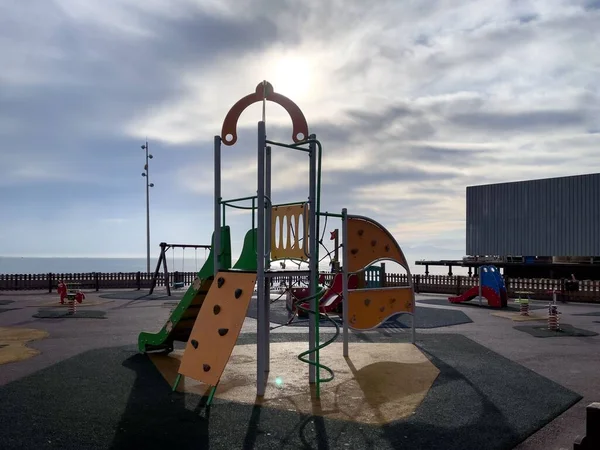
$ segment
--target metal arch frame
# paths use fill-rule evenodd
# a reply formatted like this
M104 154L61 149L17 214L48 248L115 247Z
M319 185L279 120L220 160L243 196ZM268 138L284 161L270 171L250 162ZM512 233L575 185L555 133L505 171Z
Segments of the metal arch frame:
M270 367L270 300L267 296L269 289L270 246L272 229L271 218L271 195L271 145L287 148L308 153L309 159L309 194L308 199L309 257L309 282L311 297L311 309L318 310L317 290L318 270L318 221L319 203L321 146L314 135L310 135L307 140L291 145L266 140L266 122L262 120L257 123L257 158L258 162L256 206L257 248L257 303L258 307L257 328L257 396L264 396ZM214 250L214 269L215 275L221 268L220 248L221 206L224 202L221 195L221 158L222 136L215 136L214 141ZM317 383L317 393L319 390L319 379L316 367L319 362L319 351L318 314L309 325L309 362L309 383ZM303 144L308 144L308 149L298 146Z

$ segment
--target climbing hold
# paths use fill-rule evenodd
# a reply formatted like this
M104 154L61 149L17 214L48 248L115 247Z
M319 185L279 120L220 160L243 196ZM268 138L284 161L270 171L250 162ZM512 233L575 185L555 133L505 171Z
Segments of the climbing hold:
M218 280L218 288L221 288L223 285L225 281L226 280L222 277L219 277Z
M364 302L365 306L369 306L371 302L371 300L367 298L367 299L364 300Z
M240 295L241 297L243 291L242 290L242 289L237 288L239 289L236 289L234 294L236 299L240 298Z
M376 240L372 240L371 242L371 246L375 247L374 246L376 245L377 241Z
M364 234L364 230L363 229L359 229L358 231L358 235L361 236Z
M390 304L392 304L396 302L396 298L390 298Z
M385 311L385 307L383 306L381 307L380 308L380 312L384 312Z
M206 372L210 371L211 367L209 364L203 364L203 370Z
M391 248L389 244L386 244L385 247L385 251L388 252L392 249Z
M351 324L352 323L356 322L356 315L354 314L350 320Z
M213 313L216 315L220 313L221 309L222 308L218 305L215 305L213 308Z
M226 328L220 328L218 331L219 335L221 336L225 336L228 332L229 330Z
M352 255L356 255L357 254L359 250L355 248L356 249L351 249L350 251Z
M191 344L196 350L198 347L198 341L193 339L191 340Z

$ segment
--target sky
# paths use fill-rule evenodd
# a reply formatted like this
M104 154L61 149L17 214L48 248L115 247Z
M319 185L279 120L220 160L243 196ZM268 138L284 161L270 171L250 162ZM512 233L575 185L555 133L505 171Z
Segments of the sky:
M157 257L160 241L208 245L213 227L213 142L230 107L264 80L298 104L324 148L322 209L365 215L380 221L392 232L410 260L463 257L465 250L465 189L471 185L600 172L600 0L489 1L445 0L316 1L268 0L145 0L30 0L0 2L0 256L33 256L144 257L146 252L144 154L141 146L147 138L153 158L150 162L151 255ZM261 118L261 105L252 105L240 118L238 143L223 149L223 198L256 195L256 124ZM308 198L308 161L306 156L278 148L273 155L273 202L304 201ZM267 138L290 143L291 122L279 105L266 104ZM252 221L248 213L228 212L235 255ZM340 224L332 220L327 225L328 232Z

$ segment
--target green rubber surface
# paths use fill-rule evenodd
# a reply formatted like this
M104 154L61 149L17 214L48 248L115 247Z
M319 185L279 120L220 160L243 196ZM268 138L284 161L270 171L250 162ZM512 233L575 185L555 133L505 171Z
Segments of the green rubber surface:
M540 338L555 337L582 337L597 336L598 333L591 331L576 328L568 324L560 324L560 330L556 331L549 330L547 324L542 325L528 326L515 326L514 328L518 330L529 334L532 336Z
M358 449L510 450L580 400L579 395L459 334L422 335L417 344L440 372L428 394L412 416L383 426L367 425L298 413L274 408L249 405L215 399L209 411L204 408L204 401L199 396L174 392L146 355L138 354L134 346L105 348L80 353L0 388L0 446L3 450L30 449L98 450L103 449L224 449ZM273 342L306 341L306 334L285 334L271 335ZM241 334L239 344L256 342L255 334ZM399 335L387 338L372 335L369 340L384 342L399 339ZM360 338L351 334L351 342L358 342Z
M41 309L35 314L31 317L42 319L106 319L106 311L90 310L86 309L82 310L76 310L75 314L69 314L68 310L63 308L59 310L51 309Z

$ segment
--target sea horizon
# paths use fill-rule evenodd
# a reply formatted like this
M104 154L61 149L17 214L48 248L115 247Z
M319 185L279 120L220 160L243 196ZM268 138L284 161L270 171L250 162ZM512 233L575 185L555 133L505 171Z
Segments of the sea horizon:
M146 272L147 261L145 257L53 257L49 256L33 257L0 256L0 274L6 275L25 274L68 273L119 273ZM204 263L204 258L175 258L175 261L168 257L167 264L170 272L198 272ZM447 275L448 267L438 266L429 266L429 273L435 275ZM413 274L424 274L426 267L409 262L410 269ZM452 272L457 275L467 275L467 268L455 267ZM150 271L154 271L158 261L157 257L151 259ZM322 263L321 270L327 271L329 266ZM294 265L288 263L288 269L293 269Z

